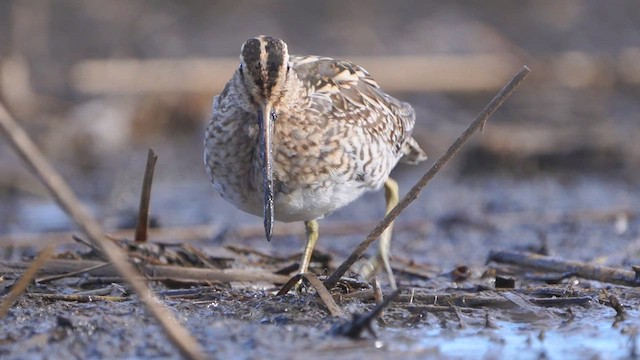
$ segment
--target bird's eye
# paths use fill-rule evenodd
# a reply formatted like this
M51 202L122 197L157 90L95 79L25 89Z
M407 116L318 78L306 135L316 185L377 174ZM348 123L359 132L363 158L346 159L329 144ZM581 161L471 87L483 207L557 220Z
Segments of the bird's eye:
M287 64L287 71L286 69L287 73L288 73L291 67L290 64Z
M239 66L239 71L242 72L243 71L243 67L242 62Z

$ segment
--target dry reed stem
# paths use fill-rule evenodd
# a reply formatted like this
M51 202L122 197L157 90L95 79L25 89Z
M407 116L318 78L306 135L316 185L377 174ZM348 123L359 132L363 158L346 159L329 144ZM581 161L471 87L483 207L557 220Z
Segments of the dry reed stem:
M174 319L170 311L161 305L152 290L140 279L136 270L128 261L126 254L105 237L102 227L89 213L77 198L68 185L46 159L42 153L28 135L10 114L0 101L0 127L13 148L47 189L56 202L75 222L95 246L99 247L119 273L125 278L152 316L156 319L171 341L185 357L192 359L205 359L204 353L198 343L182 325Z
M134 240L137 242L146 242L148 237L149 215L151 192L154 171L158 156L155 153L153 149L149 149L143 182L139 207L139 209L135 231Z

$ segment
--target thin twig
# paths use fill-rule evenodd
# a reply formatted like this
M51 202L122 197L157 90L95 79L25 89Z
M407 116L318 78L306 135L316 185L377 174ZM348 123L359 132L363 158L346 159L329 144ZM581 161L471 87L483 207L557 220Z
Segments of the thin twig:
M313 274L309 273L306 273L301 276L308 281L311 286L313 286L320 298L333 317L345 318L345 314L335 301L328 290L320 280Z
M198 343L180 323L176 321L169 311L159 303L152 290L138 277L135 268L128 262L125 254L114 244L105 237L102 227L89 213L77 198L68 185L46 159L42 153L6 109L0 102L0 126L13 148L31 169L36 176L43 184L60 207L71 217L87 236L92 243L101 249L117 270L127 281L139 296L142 302L150 313L159 323L169 338L184 356L193 359L205 359L204 353Z
M147 238L147 232L149 225L149 210L153 177L154 171L158 156L155 154L154 150L150 148L148 154L146 167L143 182L136 227L134 238L136 242L146 242Z
M49 244L30 265L17 282L15 282L9 294L5 298L0 307L0 319L4 318L4 317L20 295L24 292L28 285L34 278L38 271L53 254L54 247Z
M281 296L287 294L290 290L294 288L295 285L299 282L302 277L302 274L296 274L287 281L278 292L275 296Z
M499 263L503 263L550 272L565 273L571 273L578 277L621 285L637 287L640 286L640 282L636 277L636 273L632 271L602 266L599 266L577 261L566 260L558 258L525 252L501 251L491 251L487 260Z
M105 263L101 263L82 269L75 271L73 271L66 273L44 277L36 280L36 282L40 283L44 283L64 278L71 277L82 274L105 267L110 265L110 263L106 262Z
M371 232L363 242L359 244L350 256L324 281L327 288L331 289L346 272L364 253L367 249L398 216L409 204L415 200L420 192L430 181L459 150L466 141L481 127L483 127L487 120L515 90L528 74L531 70L525 65L511 80L508 84L504 86L476 118L473 122L455 141L449 148L405 196L391 212L385 216Z

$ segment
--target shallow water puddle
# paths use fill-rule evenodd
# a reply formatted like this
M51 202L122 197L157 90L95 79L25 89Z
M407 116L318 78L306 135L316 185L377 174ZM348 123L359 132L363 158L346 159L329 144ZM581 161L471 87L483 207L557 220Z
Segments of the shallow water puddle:
M639 344L637 336L628 333L634 331L628 326L613 327L609 321L600 320L595 322L583 321L569 326L547 329L536 329L527 324L520 324L503 321L496 321L497 328L489 329L464 329L460 330L438 329L386 329L385 341L387 349L391 352L412 353L420 353L428 349L442 356L454 358L503 358L538 359L542 357L555 358L586 358L595 356L599 358L624 358L629 356Z

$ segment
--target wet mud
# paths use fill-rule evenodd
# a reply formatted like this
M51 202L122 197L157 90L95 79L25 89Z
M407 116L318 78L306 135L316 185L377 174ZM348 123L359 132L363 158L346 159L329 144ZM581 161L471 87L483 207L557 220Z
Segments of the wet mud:
M540 175L530 178L471 176L450 172L433 183L397 222L393 248L395 272L401 286L400 296L372 321L373 334L363 330L358 339L337 335L335 329L351 319L331 317L311 286L304 291L275 296L279 286L267 283L220 283L164 281L151 282L162 300L196 337L212 358L330 358L391 357L422 358L426 357L543 358L585 357L620 358L636 355L640 293L635 287L581 278L572 273L559 273L486 260L492 250L529 252L628 270L637 263L640 229L637 185L621 177ZM3 358L122 357L179 357L158 327L119 279L85 274L32 284L0 323L0 353ZM228 227L214 236L189 242L212 266L240 268L293 275L302 242L302 229L296 234L295 225L279 224L275 227L294 227L293 234L280 234L269 244L257 234ZM381 194L369 194L349 208L322 220L318 256L314 257L313 271L322 277L338 265L368 231L338 231L348 213L356 225L377 212L360 213L353 210L382 207ZM350 281L342 281L332 292L337 304L347 314L365 314L376 306L371 285L352 273ZM4 259L28 259L38 246L32 245L3 250ZM66 258L91 257L87 247L67 244ZM398 175L405 189L420 170L402 168ZM2 293L6 293L20 271L4 272ZM252 227L260 220L249 218L235 228ZM379 276L385 296L391 293L383 274ZM156 247L150 245L146 259L156 258ZM185 251L181 260L183 266L194 259ZM90 294L78 299L63 298L75 294Z

